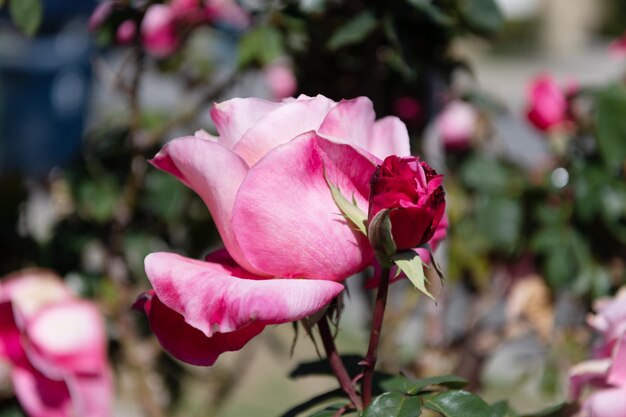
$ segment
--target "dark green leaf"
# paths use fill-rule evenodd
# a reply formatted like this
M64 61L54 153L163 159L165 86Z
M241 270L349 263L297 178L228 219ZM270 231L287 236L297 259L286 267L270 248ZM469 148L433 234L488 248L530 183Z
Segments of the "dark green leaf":
M9 4L9 13L14 24L24 33L29 36L33 36L37 30L42 20L43 14L43 8L40 0L11 0Z
M251 64L257 64L263 66L268 64L283 54L283 38L281 32L269 25L263 25L246 32L240 40L238 54L238 63L241 68Z
M437 24L441 26L450 26L454 23L453 19L442 11L437 5L433 4L433 0L408 0L408 3L423 13L432 21Z
M107 178L104 178L98 181L88 180L81 183L78 190L78 195L79 209L82 216L100 223L104 223L112 218L116 209L120 195L119 191L113 181Z
M333 375L333 372L326 359L325 359L301 363L288 375L292 378L314 375ZM341 355L341 359L350 375L354 376L361 372L362 368L359 364L362 360L362 356L354 354L356 355Z
M367 11L358 15L347 22L334 32L327 44L328 49L333 51L345 46L357 43L364 39L366 37L377 27L378 23L374 15L371 12Z
M521 417L568 417L573 415L577 413L579 409L578 405L574 404L569 404L566 403L553 406L539 412L531 414L526 414Z
M499 31L503 25L504 21L504 17L502 13L494 0L459 0L458 3L461 15L470 28L481 33L490 34Z
M422 405L421 404L420 397L412 396L407 396L397 392L387 392L375 398L368 408L363 412L363 417L419 417L421 414Z
M494 410L483 400L479 397L471 393L464 391L447 391L430 396L424 397L424 407L437 412L441 414L445 417L495 417Z
M464 387L468 384L468 381L460 377L452 375L445 375L441 376L438 376L420 379L413 379L403 376L397 376L384 381L381 383L381 387L386 390L403 392L411 395L415 395L429 386L441 386L452 389L460 389Z
M626 142L624 139L626 136L626 87L621 84L612 85L601 91L597 97L596 106L596 112L597 138L600 151L607 165L613 168L617 168L623 163L626 158Z

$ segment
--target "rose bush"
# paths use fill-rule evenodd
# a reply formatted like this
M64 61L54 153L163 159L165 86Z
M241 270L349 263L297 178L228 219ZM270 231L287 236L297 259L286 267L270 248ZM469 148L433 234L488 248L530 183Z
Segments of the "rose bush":
M596 306L597 314L591 316L588 321L591 326L602 335L599 344L595 350L593 359L577 365L570 371L570 385L572 398L577 399L581 396L584 386L588 385L598 387L597 391L586 398L583 403L583 412L582 417L626 417L626 289L622 289L615 298L602 300Z
M289 322L303 318L321 309L343 290L342 280L372 264L373 253L368 241L340 216L327 182L334 184L347 196L351 196L362 211L367 212L370 177L381 159L392 154L409 155L409 138L404 124L394 116L376 121L372 103L367 97L335 102L323 96L301 97L281 102L272 102L256 99L234 99L214 105L211 114L220 137L201 131L194 136L176 139L166 144L151 162L156 167L173 175L201 197L211 213L226 249L209 255L204 262L168 253L153 253L145 259L146 272L154 290L141 297L137 305L147 313L152 329L165 349L183 361L200 365L211 365L221 353L239 349L267 325Z
M68 417L72 416L99 417L109 416L111 411L112 389L111 375L107 364L106 343L104 324L98 310L93 304L75 298L69 290L55 274L44 270L24 270L3 278L0 287L0 357L10 364L10 375L17 397L25 411L32 417Z

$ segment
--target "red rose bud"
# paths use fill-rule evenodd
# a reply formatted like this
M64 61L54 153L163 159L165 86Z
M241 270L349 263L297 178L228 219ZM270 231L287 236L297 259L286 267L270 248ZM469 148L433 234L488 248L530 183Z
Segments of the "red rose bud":
M416 157L401 157L395 156L388 156L371 177L371 187L369 203L368 223L370 227L370 241L375 250L389 255L389 239L381 236L385 231L371 230L378 227L384 227L388 236L388 222L380 220L381 216L375 217L379 212L388 209L388 215L391 226L391 235L397 251L415 248L428 242L433 236L445 212L445 194L442 187L443 175L439 175L425 162L421 161Z

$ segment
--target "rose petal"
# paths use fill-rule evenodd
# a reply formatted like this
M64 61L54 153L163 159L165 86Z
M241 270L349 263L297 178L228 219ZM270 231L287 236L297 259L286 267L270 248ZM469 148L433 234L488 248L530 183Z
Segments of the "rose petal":
M591 417L626 417L626 388L617 388L615 389L605 389L591 395L585 402L583 406L583 415Z
M368 145L368 140L375 118L375 114L371 100L366 97L360 97L350 100L342 100L333 108L328 113L318 130L319 134L339 142L359 146L364 149L369 150Z
M238 190L248 170L246 163L237 155L220 143L193 137L184 137L173 140L164 146L161 150L150 162L156 167L173 175L186 185L192 189L203 199L209 210L225 245L238 264L251 271L262 273L253 268L243 256L231 226L233 205Z
M232 149L242 136L262 118L271 112L281 107L283 104L255 98L234 98L223 102L214 104L211 110L211 116L214 123L219 134L219 141L225 146Z
M317 312L326 305L343 290L343 285L328 281L284 279L255 280L250 278L258 278L238 267L233 267L227 264L210 263L191 259L169 253L154 253L146 256L145 265L146 272L158 297L166 306L182 315L187 323L210 337L217 333L230 333L255 323L268 324L277 324L298 320Z
M221 353L239 350L250 340L264 329L265 325L260 323L254 323L230 333L215 333L212 337L208 337L199 330L187 324L181 315L163 304L155 295L144 303L144 310L148 316L151 328L163 348L176 358L190 364L200 366L209 366L213 364Z
M106 366L106 345L104 324L100 313L93 304L83 301L69 301L48 306L37 313L27 324L25 330L26 336L29 341L27 352L34 366L49 376L61 378L70 373L100 373Z
M111 372L108 368L97 374L78 374L72 375L67 378L67 385L71 395L73 408L76 412L72 415L88 417L110 417L113 400L113 384Z
M26 360L22 346L20 332L16 324L12 304L6 301L0 303L0 358L7 359L13 363L22 363Z
M569 377L570 391L570 395L573 400L578 399L585 385L589 384L594 385L603 386L605 385L604 381L611 365L610 359L603 359L601 360L591 360L580 363L570 369Z
M379 158L383 159L391 155L397 155L402 157L411 155L410 148L410 142L408 132L405 124L399 118L392 116L388 116L375 122L370 133L368 140L367 150Z
M233 227L246 259L257 268L275 276L342 280L366 267L371 261L372 251L366 238L344 219L332 198L325 176L349 199L354 198L361 209L366 213L369 179L375 168L375 163L348 145L337 144L316 136L313 132L299 136L288 144L275 149L250 170L238 193L233 214Z
M70 395L66 384L62 381L53 380L48 378L30 366L17 366L12 369L11 375L14 389L19 402L30 417L66 417L72 415Z
M626 333L616 345L612 358L612 364L607 377L607 382L612 385L626 387Z
M263 157L270 151L278 146L288 142L297 136L305 132L318 129L332 106L336 103L321 95L314 98L283 102L282 106L269 113L247 131L233 149L239 155L251 166Z

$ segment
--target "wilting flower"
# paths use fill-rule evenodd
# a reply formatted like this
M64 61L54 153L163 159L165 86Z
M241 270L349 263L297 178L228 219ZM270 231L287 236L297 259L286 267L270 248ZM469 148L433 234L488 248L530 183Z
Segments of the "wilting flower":
M566 94L549 74L537 76L530 84L528 90L528 101L527 116L530 122L538 129L542 131L548 131L554 128L562 126L568 119L568 102Z
M615 298L600 301L596 306L597 314L589 317L589 324L601 333L602 339L600 344L595 351L593 359L577 365L570 370L570 390L573 398L579 398L585 385L597 387L596 391L587 397L583 402L583 410L582 417L626 417L626 289L622 289Z
M328 181L337 186L365 212L368 204L369 180L380 159L392 154L409 155L409 140L405 125L393 116L376 121L372 103L367 97L335 102L322 96L312 97L302 96L282 102L272 102L256 99L234 99L214 105L211 114L220 137L216 138L204 132L170 141L151 161L153 165L173 175L201 196L210 211L227 250L211 254L205 262L167 253L153 253L145 259L146 272L155 291L139 299L138 306L146 310L152 328L163 347L176 357L192 364L211 365L221 353L239 349L266 326L298 320L319 311L343 290L342 281L372 263L373 254L367 239L342 218L329 190Z
M389 210L389 217L391 224L391 235L397 251L415 248L426 243L432 239L445 211L445 199L442 185L443 175L438 174L424 162L415 157L400 157L393 155L386 158L371 178L371 186L368 220L370 224L378 213L384 210Z
M0 284L0 357L11 365L11 377L17 398L30 417L68 417L72 416L105 417L110 415L112 396L111 375L107 364L105 331L103 322L98 310L92 303L75 298L58 277L49 271L32 269L18 272L3 278Z
M437 129L445 149L450 151L466 149L470 146L471 141L477 131L478 115L476 109L471 105L463 101L455 100L446 105L437 120Z

